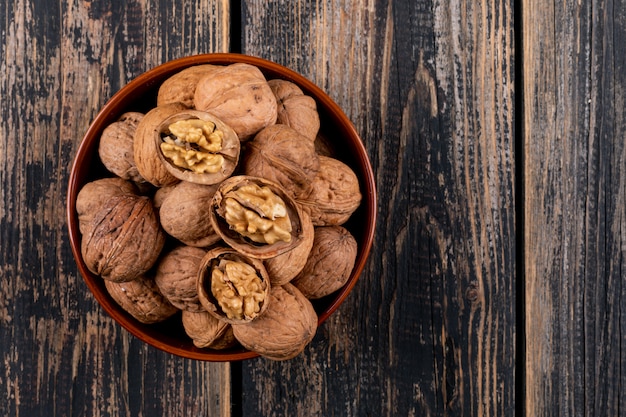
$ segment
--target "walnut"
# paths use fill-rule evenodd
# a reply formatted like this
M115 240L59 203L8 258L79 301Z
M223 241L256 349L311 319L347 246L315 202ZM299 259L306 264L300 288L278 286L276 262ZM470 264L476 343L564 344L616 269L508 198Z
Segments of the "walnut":
M280 186L264 179L246 176L236 176L230 178L222 183L216 192L211 203L210 221L214 229L228 245L242 253L258 259L268 259L292 249L298 246L304 238L304 232L301 218L302 214L299 207Z
M104 178L95 180L84 185L77 195L76 204L76 209L78 216L80 233L84 235L89 232L89 227L95 214L111 197L128 194L134 195L137 193L137 189L133 183L118 177Z
M135 133L134 140L133 151L135 163L140 175L147 181L157 187L162 187L176 183L180 180L170 172L166 167L159 156L160 152L158 145L159 134L158 130L163 121L172 115L186 109L182 103L171 103L153 108L145 114L137 126Z
M313 141L315 140L320 127L320 120L315 100L311 96L305 95L301 89L294 83L290 81L279 79L268 80L268 83L274 94L277 100L278 112L276 123L288 125L301 134Z
M218 185L203 185L182 181L166 191L167 195L160 201L159 218L162 227L169 235L190 246L201 247L207 247L220 240L220 236L215 232L209 219L212 199L217 189Z
M159 88L157 98L157 106L166 104L179 102L192 109L195 89L200 79L213 70L221 67L209 64L203 64L184 69L173 75L164 81Z
M352 169L344 163L336 159L319 155L320 169L310 188L310 193L297 199L303 210L310 214L314 225L318 226L331 225L340 225L346 222L359 206L362 198L358 178Z
M122 114L118 120L105 127L99 141L98 151L101 161L108 170L119 177L127 180L139 183L145 182L144 178L140 175L135 163L134 156L134 135L138 124L143 117L143 113L135 112L129 112Z
M204 249L188 246L178 246L163 255L156 266L155 275L155 281L160 291L168 300L171 304L181 310L194 312L205 311L198 298L197 289L197 278L199 269L202 259L206 253Z
M83 258L89 270L105 279L118 282L132 280L148 271L156 261L165 243L165 236L159 224L149 198L135 195L126 194L111 197L94 216L89 227L89 233L83 236L81 247Z
M279 286L289 282L300 272L306 263L311 249L313 245L314 235L314 227L309 215L303 212L301 217L301 221L303 230L303 240L297 247L284 253L265 260L264 263L268 273L272 286Z
M235 63L211 71L198 81L194 96L194 105L196 109L209 112L217 117L233 128L241 140L246 141L263 128L276 123L277 113L277 106L275 97L262 72L255 66L244 63Z
M199 348L209 348L217 350L230 348L237 344L230 324L216 318L206 311L194 312L182 310L182 321L183 327L187 335L191 338L194 345Z
M315 151L313 142L304 137L289 126L283 125L273 125L260 131L251 142L246 144L246 153L243 159L243 172L247 175L261 177L277 183L283 187L293 197L297 198L309 194L311 185L320 168L319 158Z
M174 114L164 119L157 128L158 133L154 138L159 151L157 155L169 173L178 179L201 184L215 184L220 182L231 175L237 166L240 150L240 142L235 132L220 120L209 113L193 110L186 110Z
M291 281L307 298L316 299L326 296L341 288L347 281L354 267L357 253L357 242L347 229L341 226L316 227L313 246L306 264L300 273Z
M211 250L204 257L200 266L197 283L199 300L206 310L215 317L228 323L237 323L253 321L262 315L268 304L267 296L270 287L269 278L261 261L245 256L230 248L217 247Z
M269 295L269 305L263 315L248 323L232 325L235 338L246 348L257 353L266 358L273 360L285 360L293 358L302 352L307 344L311 342L317 331L318 317L311 303L297 288L290 284L271 288Z
M108 292L116 303L132 316L139 321L146 324L151 324L160 322L174 315L178 310L163 297L153 279L147 276L141 275L132 281L126 282L121 282L105 281L105 286Z
M161 206L171 191L173 191L178 184L176 184L157 188L152 198L153 204L154 209L159 213Z

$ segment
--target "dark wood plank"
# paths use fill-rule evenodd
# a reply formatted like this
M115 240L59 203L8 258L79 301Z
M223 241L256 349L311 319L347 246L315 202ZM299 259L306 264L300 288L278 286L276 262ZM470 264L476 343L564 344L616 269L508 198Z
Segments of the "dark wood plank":
M524 28L524 106L526 301L526 410L528 415L595 416L625 415L626 353L624 342L626 335L626 284L626 188L625 103L626 79L623 75L626 68L626 5L623 1L553 2L526 0L522 4Z
M271 59L299 71L319 85L344 108L362 136L376 173L380 204L376 241L368 266L345 304L319 330L316 338L302 356L287 362L273 362L260 359L242 363L242 414L308 416L513 415L515 407L514 373L515 349L515 292L514 127L513 2L415 1L370 1L366 2L296 1L288 7L263 1L248 0L242 11L243 52Z
M17 0L3 3L0 9L1 55L0 89L0 282L0 416L45 416L230 415L230 374L228 364L211 364L185 360L165 354L141 343L113 322L98 306L79 276L69 246L65 223L65 194L71 161L83 134L100 107L122 85L143 71L169 59L200 52L228 50L228 1L188 0L174 2L145 0L125 2L63 0L58 2Z

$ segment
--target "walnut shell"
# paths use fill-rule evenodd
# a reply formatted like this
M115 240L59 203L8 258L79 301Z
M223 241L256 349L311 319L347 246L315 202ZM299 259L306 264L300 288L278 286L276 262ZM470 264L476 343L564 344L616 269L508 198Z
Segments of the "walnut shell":
M159 213L161 206L169 194L178 184L171 185L162 187L156 189L155 193L153 195L152 200L154 209Z
M347 282L354 267L357 253L357 242L347 229L341 226L316 227L313 246L306 264L300 273L291 281L307 298L316 299L329 295L342 287Z
M132 316L139 321L146 324L153 324L164 320L174 315L178 310L172 305L168 301L160 292L153 279L150 277L142 275L132 281L126 282L121 282L105 281L105 286L108 292L117 304L119 305Z
M139 183L145 182L145 179L140 175L135 163L134 156L134 136L137 126L144 115L138 112L126 112L116 121L107 126L103 131L99 141L98 152L100 158L104 166L112 173L123 179Z
M270 288L269 278L262 262L242 254L230 248L217 247L206 253L200 265L197 282L197 291L199 299L204 308L216 318L230 324L254 321L263 314L269 304L268 295ZM222 283L228 286L233 291L229 294L217 293L214 287L215 283L218 278L215 274L215 270L223 271L226 263L239 263L254 271L254 281L241 281L242 288L236 282L236 277L231 277L226 274L222 277ZM235 317L231 314L233 309L238 309L237 313L241 313L239 317ZM250 306L255 307L246 311Z
M297 199L303 210L309 213L315 226L338 225L345 223L359 206L362 198L358 178L352 169L344 163L336 159L319 155L320 167L319 172L312 182L309 193L306 197L302 196Z
M268 259L264 261L272 286L278 286L286 284L294 278L304 267L306 263L313 244L314 236L314 227L309 215L302 211L301 221L303 229L303 240L297 247L284 253Z
M263 128L276 123L277 113L277 106L275 97L262 72L255 66L244 63L235 63L211 71L198 81L194 96L194 105L196 109L210 112L232 127L242 141L247 140Z
M82 237L81 249L84 261L89 270L107 280L119 282L132 280L148 271L155 263L165 243L165 236L160 226L149 198L126 194L111 197L95 215L89 228L90 232Z
M257 353L266 358L273 360L285 360L293 358L301 353L314 337L317 329L318 317L311 303L297 288L290 284L277 287L273 287L269 294L270 300L269 306L263 315L249 323L232 325L235 338L246 348Z
M159 288L160 292L165 296L172 305L181 310L196 312L205 311L198 298L197 289L197 280L199 268L206 251L199 248L188 246L178 246L163 255L156 266L155 275L155 282Z
M163 119L156 129L156 133L153 138L155 142L155 147L158 151L157 155L163 165L171 175L181 180L202 184L216 184L229 177L234 171L239 161L240 147L240 141L234 130L212 114L203 111L193 110L183 110ZM215 151L203 153L212 157L219 157L222 161L216 171L197 172L193 170L200 164L190 167L179 167L171 160L166 157L161 149L163 138L171 134L169 129L173 122L199 120L212 123L217 131L222 132L221 148ZM197 155L202 149L184 150ZM178 149L189 148L190 143L183 143Z
M242 175L229 178L220 185L211 202L210 220L213 228L226 244L243 254L258 259L265 259L272 258L295 248L305 239L305 232L302 222L302 213L300 208L290 196L278 185L266 179ZM232 194L250 185L267 188L284 203L285 215L290 225L289 240L278 240L272 243L261 243L253 241L236 230L227 220L227 201ZM244 208L252 207L246 204Z
M291 127L304 136L314 141L320 128L320 120L315 100L310 96L304 94L302 90L294 83L290 81L279 79L268 80L268 83L274 94L277 100L277 124L283 124Z
M277 183L283 187L292 197L298 198L309 194L311 185L320 168L320 162L312 141L301 135L289 126L276 124L268 127L257 134L253 140L246 144L246 153L243 159L243 172L247 175L261 177Z
M191 338L194 345L199 348L209 348L217 350L230 348L237 344L231 326L227 323L216 318L206 311L194 312L182 310L182 321L183 327L187 335Z
M173 75L164 81L159 88L157 98L157 106L165 104L180 102L191 109L194 105L193 100L196 87L200 79L213 70L221 67L209 64L204 64L186 68Z
M84 235L89 232L89 227L96 212L112 197L119 195L129 194L134 195L137 193L137 189L133 183L118 177L102 178L88 183L83 186L77 195L76 204L76 211L78 215L80 233Z
M189 246L202 247L207 247L220 240L220 235L216 233L209 219L212 199L218 187L217 185L203 185L182 181L171 188L160 202L159 217L161 225L166 233Z
M147 181L157 187L161 187L174 184L181 180L170 173L159 157L160 151L154 136L158 136L158 128L165 119L176 113L186 109L186 106L181 103L171 103L153 108L147 112L137 126L135 133L134 140L133 151L135 163L140 175Z

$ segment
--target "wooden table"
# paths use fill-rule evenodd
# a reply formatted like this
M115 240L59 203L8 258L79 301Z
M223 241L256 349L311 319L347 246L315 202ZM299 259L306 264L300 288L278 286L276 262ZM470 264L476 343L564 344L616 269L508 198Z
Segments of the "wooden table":
M0 415L15 416L569 416L626 416L626 5L624 0L553 1L537 0L260 1L190 0L73 1L11 0L0 7L0 195ZM367 267L344 305L324 324L304 354L286 363L258 359L237 363L204 363L174 357L143 344L112 321L89 293L71 256L65 220L65 196L70 165L86 127L109 97L136 75L168 60L194 53L238 51L278 62L304 74L340 104L361 134L374 168L379 195L376 240Z

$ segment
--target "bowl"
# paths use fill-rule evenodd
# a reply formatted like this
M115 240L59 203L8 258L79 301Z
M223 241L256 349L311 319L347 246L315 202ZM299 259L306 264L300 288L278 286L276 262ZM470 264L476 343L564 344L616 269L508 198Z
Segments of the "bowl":
M256 57L238 54L218 53L190 56L170 61L139 75L111 97L94 119L85 134L75 156L70 174L67 195L67 216L70 244L78 269L91 293L106 312L120 325L143 342L163 351L185 358L207 361L236 361L258 357L257 353L240 347L227 350L200 349L194 346L182 327L179 314L161 323L146 325L136 320L119 306L106 291L103 279L90 272L81 255L81 237L76 209L76 197L83 185L96 179L110 176L100 161L98 155L98 145L102 131L126 111L146 112L155 105L158 89L162 82L174 74L188 67L203 64L226 65L239 62L247 63L258 67L267 79L280 78L296 83L304 92L316 100L321 122L320 132L330 132L336 141L335 157L350 166L359 178L362 195L361 205L344 226L354 235L358 245L358 251L355 264L347 283L336 292L313 302L320 326L342 304L355 285L366 264L373 243L377 209L376 192L373 172L363 143L352 123L337 104L322 90L303 76L279 64Z

